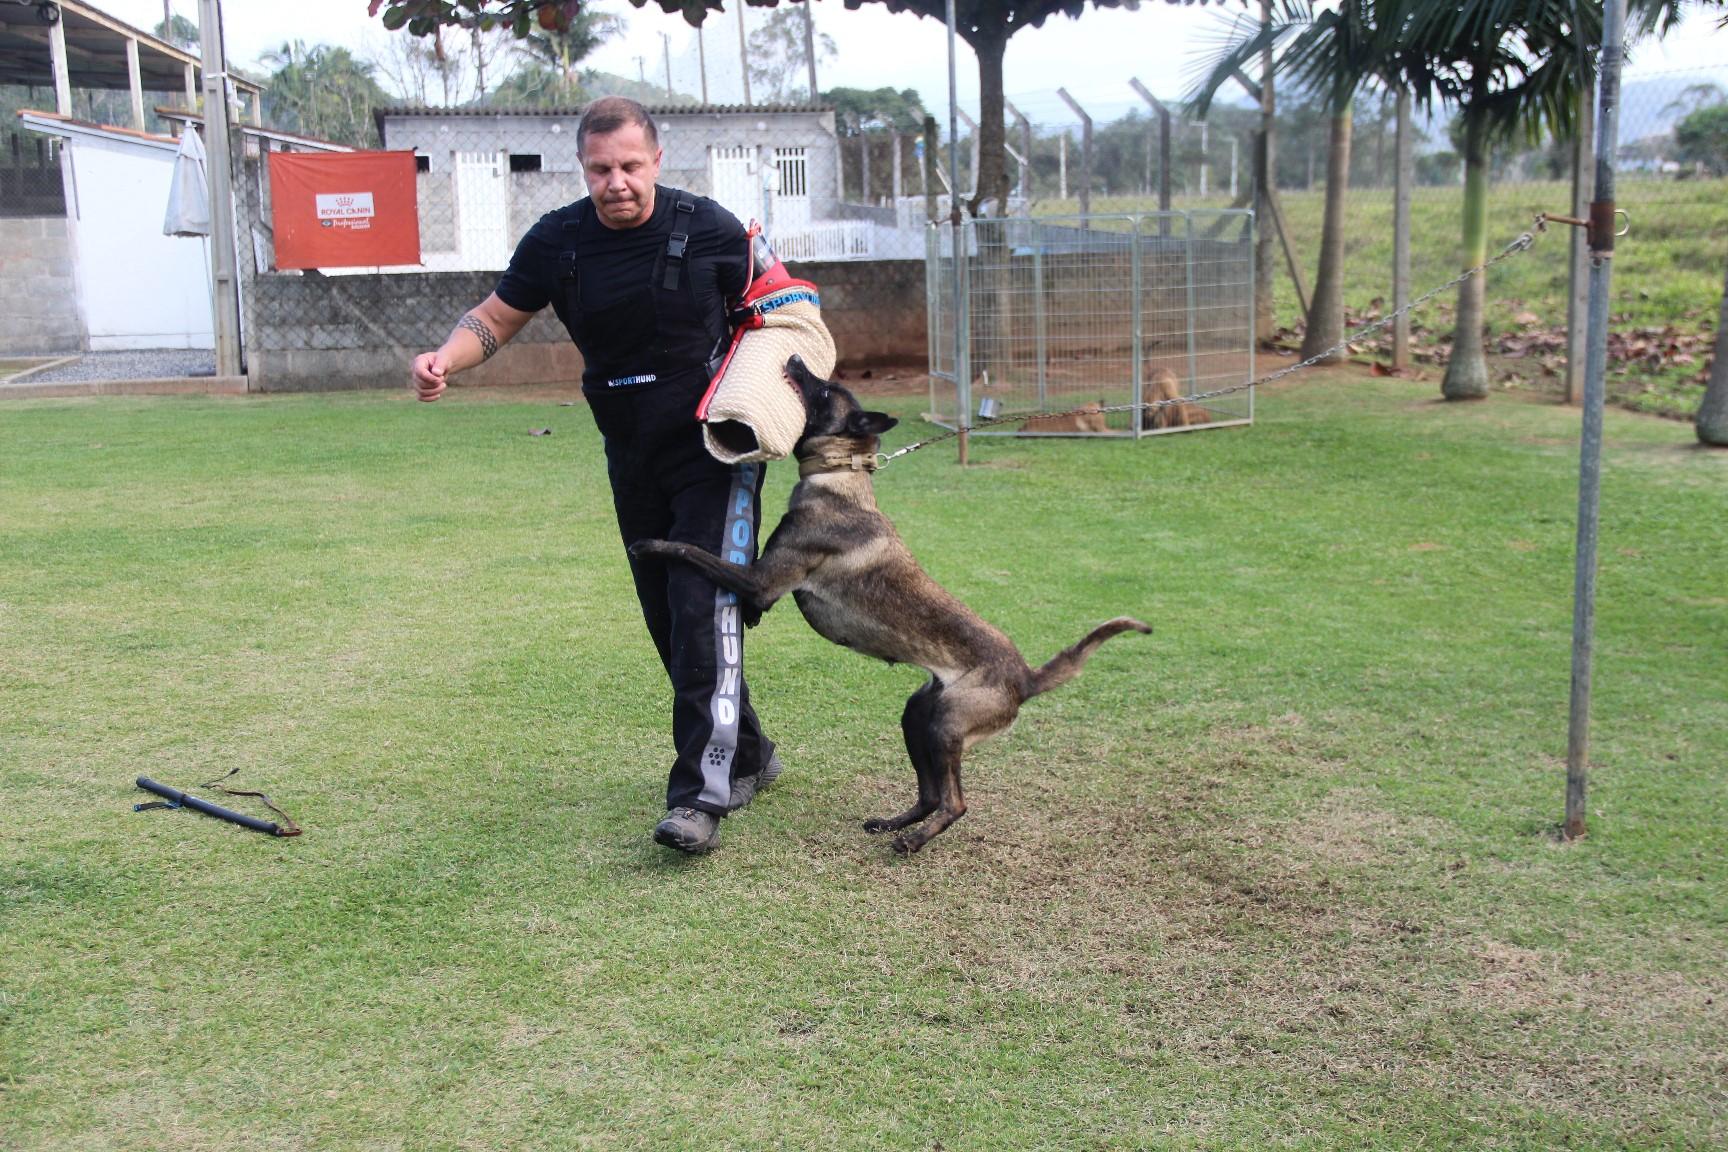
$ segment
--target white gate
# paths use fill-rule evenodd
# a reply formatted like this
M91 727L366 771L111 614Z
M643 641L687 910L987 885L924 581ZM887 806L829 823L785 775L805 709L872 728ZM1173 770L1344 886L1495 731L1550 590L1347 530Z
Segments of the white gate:
M763 218L762 189L757 167L757 149L750 146L728 147L710 146L710 159L712 198L746 224Z
M502 270L508 265L511 249L508 231L508 179L504 154L499 152L461 152L456 154L456 190L460 265L467 270Z

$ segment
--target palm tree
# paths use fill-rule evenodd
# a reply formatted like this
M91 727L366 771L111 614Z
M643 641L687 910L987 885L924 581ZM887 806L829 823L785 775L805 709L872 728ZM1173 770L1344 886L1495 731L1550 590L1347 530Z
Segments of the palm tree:
M1372 0L1347 0L1336 7L1317 12L1311 0L1283 0L1274 19L1263 19L1249 34L1230 40L1189 98L1196 114L1203 117L1218 89L1264 50L1284 44L1273 66L1292 77L1298 86L1320 95L1329 118L1329 148L1320 259L1306 321L1301 355L1313 357L1343 342L1344 211L1348 184L1352 101L1364 80L1380 71L1383 50L1374 21Z
M1414 103L1425 110L1438 101L1461 109L1465 177L1462 231L1464 268L1478 266L1487 258L1487 196L1492 147L1521 133L1536 144L1545 130L1562 139L1572 135L1580 86L1594 78L1594 56L1576 51L1578 41L1591 45L1600 41L1601 7L1568 0L1461 0L1444 6L1411 0L1378 0L1375 6L1392 73L1409 90ZM1489 392L1483 328L1484 277L1472 276L1460 285L1451 357L1442 384L1442 395L1448 400L1479 399Z
M374 77L374 64L356 58L348 49L321 44L308 47L303 41L294 41L262 55L261 62L274 70L268 81L267 94L272 121L284 127L323 139L360 147L376 147L377 139L372 110L390 101Z
M1695 420L1695 430L1700 441L1706 445L1728 447L1728 275L1725 275L1724 296L1720 307L1712 367L1705 393Z
M618 14L599 12L589 6L581 9L563 26L532 32L517 42L516 51L532 65L551 70L558 80L552 102L575 102L580 96L577 66L604 43L624 30L624 22Z

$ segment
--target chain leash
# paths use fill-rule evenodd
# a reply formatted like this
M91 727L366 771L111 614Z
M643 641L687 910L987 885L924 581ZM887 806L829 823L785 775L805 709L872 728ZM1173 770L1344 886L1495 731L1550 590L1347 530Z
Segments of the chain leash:
M1022 414L984 419L963 429L955 429L903 447L892 453L875 453L874 468L878 469L898 458L925 447L992 424L1084 414L1102 414L1140 410L1154 410L1177 404L1196 403L1270 383L1329 359L1364 337L1383 328L1425 304L1435 297L1488 270L1516 253L1533 247L1535 235L1525 231L1487 260L1464 271L1387 315L1356 330L1322 352L1249 382L1185 396L1149 402L1108 406L1088 406L1059 413Z

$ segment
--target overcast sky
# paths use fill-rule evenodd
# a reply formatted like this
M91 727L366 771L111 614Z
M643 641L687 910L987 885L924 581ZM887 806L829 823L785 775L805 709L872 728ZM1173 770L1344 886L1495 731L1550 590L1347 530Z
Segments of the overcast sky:
M1146 0L1138 10L1090 9L1078 20L1056 15L1041 28L1023 30L1010 41L1004 70L1007 97L1032 119L1047 123L1073 120L1056 91L1063 87L1096 119L1109 121L1143 104L1128 85L1136 76L1159 97L1179 97L1194 63L1216 48L1221 10ZM948 88L947 34L942 24L870 3L850 12L836 0L822 0L813 7L816 30L834 38L838 56L819 67L819 87L915 88L938 117L945 120ZM366 14L367 0L226 0L224 11L230 55L244 67L262 53L294 39L361 47L390 35ZM696 91L694 33L678 16L665 14L651 1L646 9L634 9L624 0L600 0L602 9L622 14L628 22L628 35L588 58L591 67L659 82L664 76L664 48L671 51L675 84ZM1711 68L1728 82L1728 32L1715 27L1716 17L1695 12L1668 41L1638 47L1632 61L1634 72ZM728 65L736 76L737 28L733 13L711 13L704 43L712 95ZM163 0L95 0L100 7L136 26L149 28L162 20ZM977 61L962 41L957 44L959 105L977 114ZM172 0L174 13L195 19L196 0Z

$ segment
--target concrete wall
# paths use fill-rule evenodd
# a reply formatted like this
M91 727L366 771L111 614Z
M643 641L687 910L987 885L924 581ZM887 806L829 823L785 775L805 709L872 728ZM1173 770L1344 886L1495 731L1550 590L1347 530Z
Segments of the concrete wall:
M481 272L332 276L259 275L248 279L248 374L255 391L305 391L406 386L411 357L441 344L458 318L492 291L497 274ZM922 366L927 352L923 261L877 261L789 265L791 274L814 281L822 291L824 317L835 337L841 366ZM583 361L549 308L489 362L461 377L464 385L579 382Z
M927 360L926 266L923 260L788 263L789 273L817 284L821 294L824 320L835 340L839 366L850 369L868 366L899 366L923 368Z
M47 355L76 353L85 349L86 338L78 307L72 246L66 217L0 218L0 355Z

